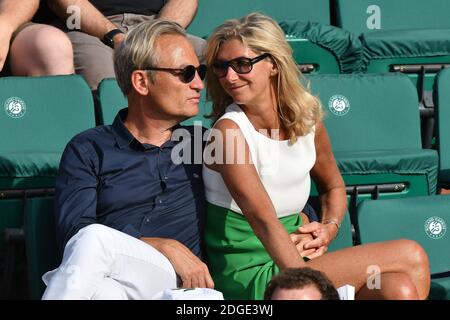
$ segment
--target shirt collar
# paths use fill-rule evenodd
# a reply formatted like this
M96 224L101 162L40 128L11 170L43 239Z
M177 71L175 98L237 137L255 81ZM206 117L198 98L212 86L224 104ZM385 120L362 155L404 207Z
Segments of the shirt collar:
M112 125L113 133L118 146L121 149L128 147L133 142L141 145L145 149L149 149L153 146L146 144L145 146L142 144L135 138L124 124L124 120L125 120L128 112L128 108L124 108L119 111L116 116ZM172 147L179 143L178 141L168 140L160 148L168 147ZM173 130L180 128L184 128L179 123L173 127Z
M115 137L117 144L118 145L120 149L122 149L129 146L133 140L135 140L134 136L131 133L125 126L124 124L124 120L125 120L128 112L128 108L124 108L119 111L116 116L112 125L113 133Z

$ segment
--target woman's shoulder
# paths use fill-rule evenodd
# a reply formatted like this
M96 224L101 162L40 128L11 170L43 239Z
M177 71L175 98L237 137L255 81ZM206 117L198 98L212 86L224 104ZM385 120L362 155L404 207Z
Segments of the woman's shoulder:
M243 113L245 115L243 111L236 103L233 103L229 105L228 106L225 110L224 114L218 119L218 121L222 119L229 119L238 118L242 117Z
M246 116L242 109L236 104L232 103L225 109L225 113L218 119L214 125L214 127L218 129L225 128L241 128L246 122Z

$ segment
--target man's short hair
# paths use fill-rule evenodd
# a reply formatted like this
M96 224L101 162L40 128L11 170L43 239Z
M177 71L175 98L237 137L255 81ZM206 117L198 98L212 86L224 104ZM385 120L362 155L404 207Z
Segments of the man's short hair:
M340 300L337 290L332 283L324 273L307 267L302 268L290 268L286 269L279 274L273 277L266 289L264 297L265 300L271 300L273 294L278 288L283 289L300 289L311 285L315 287L320 291L322 298L321 300Z
M143 70L149 67L157 66L159 52L157 52L155 43L160 36L167 35L180 35L186 37L186 31L180 25L175 22L157 19L152 20L140 23L139 25L128 33L123 41L114 53L114 67L117 82L123 93L127 95L131 89L131 75L134 70ZM153 75L149 70L151 80Z

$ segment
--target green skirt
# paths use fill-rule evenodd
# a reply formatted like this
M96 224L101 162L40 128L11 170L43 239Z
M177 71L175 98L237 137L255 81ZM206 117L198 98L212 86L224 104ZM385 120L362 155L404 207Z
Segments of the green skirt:
M235 299L258 300L263 299L266 286L273 276L280 271L255 234L244 216L231 210L207 203L207 218L205 230L205 242L209 269L215 284L215 289L221 291L226 299ZM279 219L289 233L294 232L301 224L301 214L293 214Z

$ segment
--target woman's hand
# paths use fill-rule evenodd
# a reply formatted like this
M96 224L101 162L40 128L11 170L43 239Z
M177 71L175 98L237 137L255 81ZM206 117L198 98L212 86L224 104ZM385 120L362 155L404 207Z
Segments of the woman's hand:
M293 233L290 234L290 237L295 246L296 246L297 250L301 257L306 257L310 258L310 255L314 254L317 250L315 248L309 249L305 249L305 245L314 239L312 235L310 234L303 234L298 231L298 230Z
M313 249L317 250L308 258L312 259L319 256L323 254L328 250L328 246L331 242L336 236L338 231L336 225L330 223L326 224L321 223L317 222L311 222L313 223L306 224L298 228L298 233L303 234L310 234L315 238L311 241L310 241L304 245L304 250Z

